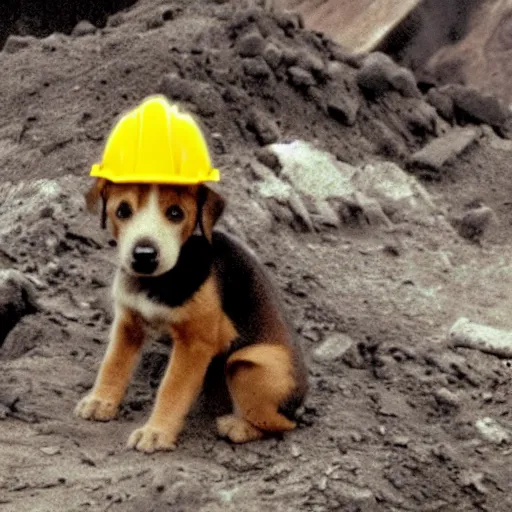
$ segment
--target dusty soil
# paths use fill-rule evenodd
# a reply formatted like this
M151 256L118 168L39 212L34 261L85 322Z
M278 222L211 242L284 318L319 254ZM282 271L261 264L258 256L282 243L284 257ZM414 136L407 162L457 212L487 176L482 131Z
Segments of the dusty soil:
M473 350L449 347L447 330L459 316L510 330L512 290L511 251L512 216L509 171L512 144L488 127L476 127L477 141L441 168L423 182L442 215L418 220L398 219L388 228L344 220L337 228L321 222L312 229L297 221L297 208L259 196L257 158L272 165L261 146L301 138L351 164L389 160L411 169L411 154L467 118L442 119L420 93L408 95L388 87L364 94L357 84L360 63L322 36L301 30L293 16L272 15L255 8L235 9L235 3L140 0L131 10L113 15L104 29L78 37L55 34L45 39L11 37L0 56L2 71L0 91L0 267L20 270L33 284L41 310L23 317L7 335L0 350L0 509L7 511L199 510L428 511L508 511L512 509L511 468L510 361ZM118 420L106 424L85 422L72 416L74 405L92 384L105 347L111 316L109 285L115 263L115 251L96 218L86 213L80 193L88 186L87 168L98 156L115 115L150 93L165 92L196 113L208 132L215 161L222 170L221 188L231 203L222 227L241 236L255 249L278 283L310 360L311 391L299 420L299 429L283 437L235 447L217 438L213 427L218 404L206 394L194 408L176 451L148 456L125 449L128 434L146 419L170 349L162 342L149 343ZM471 241L459 236L448 220L481 203L492 208L497 221ZM504 435L497 441L481 435L476 423L486 417L500 423ZM345 354L317 349L346 344Z

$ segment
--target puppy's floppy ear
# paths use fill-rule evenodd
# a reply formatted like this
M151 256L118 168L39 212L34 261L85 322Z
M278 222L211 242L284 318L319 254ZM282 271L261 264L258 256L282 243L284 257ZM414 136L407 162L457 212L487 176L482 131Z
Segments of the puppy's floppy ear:
M202 184L201 184L198 195L198 221L201 231L207 240L211 243L212 241L212 237L213 227L224 211L225 205L225 200L216 192Z
M108 181L103 178L97 178L92 186L85 195L86 204L87 208L90 212L95 212L98 201L101 197L102 200L101 221L101 226L104 230L106 227L106 217L107 187Z

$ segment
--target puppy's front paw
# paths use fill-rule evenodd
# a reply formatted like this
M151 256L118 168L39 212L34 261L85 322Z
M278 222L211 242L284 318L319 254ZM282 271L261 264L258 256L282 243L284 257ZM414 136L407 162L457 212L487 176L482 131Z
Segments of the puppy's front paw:
M234 443L238 444L260 439L263 437L263 432L244 419L231 414L223 416L217 418L217 429L220 436L230 439Z
M80 400L75 409L75 415L84 419L100 421L108 421L116 417L118 410L118 404L114 402L91 393Z
M129 438L127 445L130 448L147 453L152 453L156 451L173 451L176 447L176 436L171 433L159 428L147 424L142 427L134 431Z

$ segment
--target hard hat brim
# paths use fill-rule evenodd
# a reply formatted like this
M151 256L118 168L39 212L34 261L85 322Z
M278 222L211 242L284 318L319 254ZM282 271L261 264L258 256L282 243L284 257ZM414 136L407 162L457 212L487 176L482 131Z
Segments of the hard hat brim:
M125 176L119 176L105 168L100 164L94 164L91 169L90 176L99 178L103 178L114 183L146 183L157 184L180 185L193 185L205 182L216 182L220 181L220 174L218 169L214 168L210 169L208 177L200 179L191 179L190 177L172 176L167 180L162 178L161 174L153 176L146 174L139 176L135 175Z

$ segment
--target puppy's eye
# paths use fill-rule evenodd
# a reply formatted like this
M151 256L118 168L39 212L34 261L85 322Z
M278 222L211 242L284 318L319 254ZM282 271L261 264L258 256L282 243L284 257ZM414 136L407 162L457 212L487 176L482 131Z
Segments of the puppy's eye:
M165 214L168 220L169 220L176 223L181 221L184 217L184 213L181 207L177 205L173 205L168 208L167 209Z
M131 207L126 201L122 201L119 205L116 211L116 217L122 220L124 220L129 219L132 215L133 212Z

